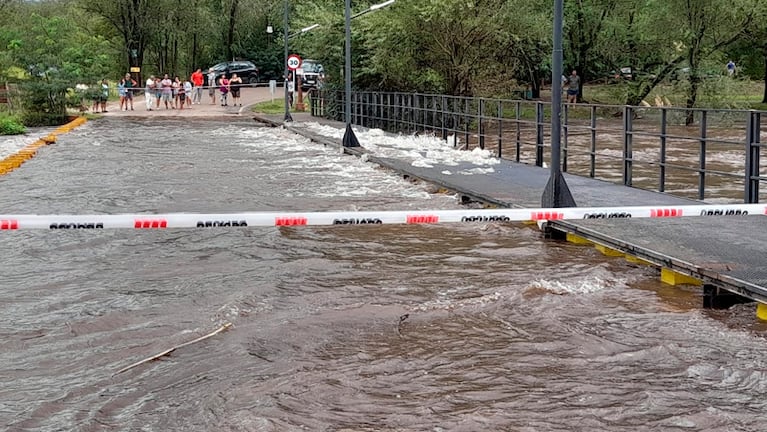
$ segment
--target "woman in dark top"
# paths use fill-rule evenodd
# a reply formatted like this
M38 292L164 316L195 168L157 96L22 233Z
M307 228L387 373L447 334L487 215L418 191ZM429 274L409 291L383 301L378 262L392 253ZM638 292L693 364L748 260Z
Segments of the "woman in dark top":
M242 80L235 72L230 80L230 84L231 94L233 101L233 106L237 106L238 102L240 99L240 95ZM240 100L240 106L242 105Z

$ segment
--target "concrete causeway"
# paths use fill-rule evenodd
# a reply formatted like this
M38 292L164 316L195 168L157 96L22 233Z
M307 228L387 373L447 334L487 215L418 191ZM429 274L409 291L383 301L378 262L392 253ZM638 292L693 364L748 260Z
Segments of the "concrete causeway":
M659 267L662 282L674 285L681 284L704 286L704 306L726 307L744 300L741 296L758 301L757 316L767 320L767 216L702 216L689 218L560 220L548 222L546 230L551 237L592 245L607 256L622 256L633 262ZM416 167L402 160L367 155L369 159L406 177L420 179L459 193L467 200L508 208L540 208L543 191L549 178L549 170L502 159L492 173L467 176L445 175L442 171L471 169L476 166L466 162L456 167L436 164L431 168ZM665 207L702 204L701 202L588 178L564 174L578 207L660 206ZM283 124L283 115L255 115L254 120L274 126L281 126L324 145L341 147L341 141L314 133L301 124L311 121L343 129L343 123L312 117L305 113L293 113L294 123ZM347 153L360 156L366 152L362 141L362 148L344 149Z
M758 216L723 216L674 219L610 219L549 221L547 231L551 236L579 243L593 244L603 253L657 266L665 283L703 285L706 293L704 301L713 306L727 306L733 302L724 290L767 304L767 218ZM475 168L472 164L464 162L459 167L438 165L429 168L417 167L401 160L368 155L369 159L406 177L420 179L459 193L467 200L508 208L541 208L541 196L549 177L548 169L502 160L493 173L468 176L444 175L443 171ZM340 141L316 134L301 125L307 122L316 122L343 130L343 123L312 117L306 112L292 113L294 123L283 124L283 115L252 115L253 104L270 100L282 100L283 88L277 88L274 95L265 87L242 88L242 106L221 106L218 97L214 105L205 90L201 104L182 110L160 108L147 111L142 94L134 97L134 111L120 111L116 102L110 102L106 116L125 117L218 117L251 116L257 121L275 126L284 126L296 133L328 146L341 146ZM609 207L655 205L663 207L700 204L700 202L583 177L564 174L578 207ZM361 149L345 149L347 153L359 156L365 153L363 141ZM760 305L757 312L761 318L767 319L767 305Z

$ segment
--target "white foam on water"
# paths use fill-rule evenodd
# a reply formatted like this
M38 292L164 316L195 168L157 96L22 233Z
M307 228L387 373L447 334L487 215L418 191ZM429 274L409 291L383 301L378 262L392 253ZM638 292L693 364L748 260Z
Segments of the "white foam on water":
M430 168L438 164L450 166L456 166L462 163L469 163L479 166L490 166L499 164L500 162L491 151L477 148L469 151L454 149L450 140L446 141L436 137L427 135L416 136L412 135L388 135L380 129L360 130L355 129L355 134L364 148L379 157L388 157L402 159L410 162L413 166ZM344 131L328 126L313 122L305 122L300 125L316 133L328 137L338 139L343 137ZM471 175L475 173L466 171L460 174Z
M501 293L495 291L495 293L462 299L453 299L449 298L443 299L437 299L419 304L410 308L411 311L416 312L424 312L441 310L448 311L453 311L459 309L484 306L498 302L503 297Z
M431 194L423 187L415 185L368 162L367 158L350 158L332 147L320 146L310 140L283 129L259 128L246 129L238 128L233 132L233 128L225 127L213 130L214 134L228 137L228 143L250 148L255 153L283 154L284 158L273 162L267 169L276 169L282 174L295 173L295 178L303 178L305 182L308 175L331 179L316 183L312 189L298 189L286 196L295 197L374 197L391 198L397 196L422 200L434 200L436 195ZM452 202L457 200L455 196L439 195L441 199Z
M528 287L540 289L556 294L562 295L573 294L587 294L599 292L617 285L623 285L623 282L607 280L599 277L588 277L588 278L569 280L565 281L559 280L540 279L532 281Z
M1 159L14 154L21 150L26 146L48 135L57 128L47 127L45 128L31 128L27 133L18 135L0 135L0 159Z

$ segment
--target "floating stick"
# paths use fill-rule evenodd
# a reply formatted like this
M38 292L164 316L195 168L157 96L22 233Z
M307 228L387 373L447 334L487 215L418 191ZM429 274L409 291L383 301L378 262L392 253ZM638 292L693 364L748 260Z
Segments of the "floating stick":
M160 353L127 366L114 373L113 376L117 375L143 364L160 358L170 354L177 349L199 342L214 336L226 330L233 325L230 323L226 323L216 330L208 334L187 342L180 344Z

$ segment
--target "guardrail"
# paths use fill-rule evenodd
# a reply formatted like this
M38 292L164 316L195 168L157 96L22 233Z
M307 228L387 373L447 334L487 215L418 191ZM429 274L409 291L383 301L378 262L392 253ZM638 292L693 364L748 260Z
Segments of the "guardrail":
M563 171L631 186L702 200L741 201L754 204L767 198L767 188L761 187L767 179L767 147L760 138L767 133L762 111L711 109L690 109L679 107L647 107L587 104L564 104L562 112L563 135L561 144ZM498 157L543 166L550 148L551 107L549 102L387 92L352 92L352 123L363 127L378 128L397 133L433 134L463 149L479 148L494 152ZM324 90L312 92L311 115L344 121L343 91Z

